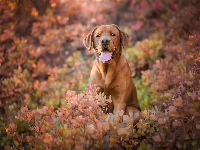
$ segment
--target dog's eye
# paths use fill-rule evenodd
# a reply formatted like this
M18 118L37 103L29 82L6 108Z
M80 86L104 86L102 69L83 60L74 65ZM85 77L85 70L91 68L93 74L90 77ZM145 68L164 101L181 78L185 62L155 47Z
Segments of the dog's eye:
M111 33L111 36L115 36L115 34L113 33Z
M99 34L95 36L98 37L96 38L100 37L100 34Z

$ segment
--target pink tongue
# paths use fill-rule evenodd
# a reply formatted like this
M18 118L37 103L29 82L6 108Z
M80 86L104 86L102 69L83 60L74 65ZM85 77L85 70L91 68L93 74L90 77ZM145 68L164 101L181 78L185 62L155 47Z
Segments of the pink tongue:
M100 56L99 55L99 60L103 62L109 61L111 59L112 55L110 52L102 52Z

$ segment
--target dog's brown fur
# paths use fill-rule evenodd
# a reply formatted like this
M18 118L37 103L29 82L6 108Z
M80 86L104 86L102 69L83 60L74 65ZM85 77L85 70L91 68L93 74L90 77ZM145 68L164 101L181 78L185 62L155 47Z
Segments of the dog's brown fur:
M95 27L93 31L84 38L83 42L87 49L95 51L96 58L92 69L90 75L90 84L96 84L100 88L100 92L104 92L107 96L111 95L112 101L108 109L108 113L113 113L113 111L117 112L123 110L128 115L130 110L134 115L138 111L140 115L140 108L137 97L136 88L133 82L131 75L131 71L127 61L122 54L122 50L128 43L130 39L130 36L124 32L120 30L118 26L113 24L111 25L104 25ZM109 61L104 63L100 61L98 56L103 50L101 41L106 38L110 40L106 50L113 54L113 58Z

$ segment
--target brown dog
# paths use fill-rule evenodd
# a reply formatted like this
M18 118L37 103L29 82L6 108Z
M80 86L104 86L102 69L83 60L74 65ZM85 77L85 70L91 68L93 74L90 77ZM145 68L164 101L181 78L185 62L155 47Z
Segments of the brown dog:
M125 114L129 114L129 111L133 113L140 112L140 108L137 97L136 88L133 82L131 75L131 71L127 61L122 54L123 49L128 43L130 39L130 36L124 32L120 30L118 26L113 24L111 25L103 25L95 27L93 31L84 38L83 42L86 48L90 50L94 49L96 57L94 65L91 71L90 78L90 84L96 84L100 88L100 92L104 92L107 96L111 95L112 101L111 105L109 103L108 113L113 113L113 111L117 112L123 110Z

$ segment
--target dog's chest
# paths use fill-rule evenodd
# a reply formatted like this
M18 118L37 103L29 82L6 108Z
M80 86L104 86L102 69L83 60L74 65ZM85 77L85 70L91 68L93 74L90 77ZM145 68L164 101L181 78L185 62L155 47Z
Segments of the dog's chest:
M101 67L99 71L100 71L99 74L100 72L101 80L101 84L102 84L107 87L111 85L112 82L116 76L115 71L115 67L110 65L105 64L105 65Z

